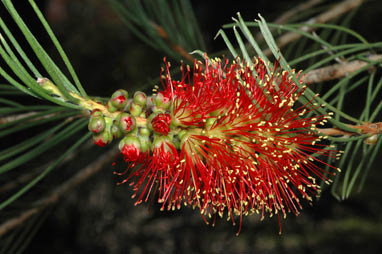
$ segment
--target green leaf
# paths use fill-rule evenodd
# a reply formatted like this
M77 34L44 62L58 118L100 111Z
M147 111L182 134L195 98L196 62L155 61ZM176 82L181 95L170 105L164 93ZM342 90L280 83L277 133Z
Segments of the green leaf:
M72 152L90 138L91 134L92 133L87 133L74 144L70 147L49 166L40 174L14 194L2 202L0 204L0 210L2 210L3 209L16 200L21 196L28 191L39 182L48 174L55 168ZM80 128L72 132L72 136L75 132L78 132ZM81 119L80 122L84 123ZM81 128L83 127L82 125Z
M9 162L0 166L0 174L4 173L26 163L32 159L40 155L46 151L52 148L63 141L64 141L86 126L87 122L82 120L76 121L50 139L37 146L36 148L25 153L21 155Z
M155 49L163 51L168 56L180 60L185 56L178 50L181 49L188 53L195 50L201 50L205 51L205 44L190 4L188 0L159 1L137 0L132 0L127 3L121 0L109 0L110 5L119 15L121 19L133 33L137 35L140 39Z
M58 51L62 59L73 79L80 93L83 97L87 98L87 95L80 82L78 77L73 68L67 56L50 27L49 25L43 16L41 12L35 3L34 0L29 0L30 3L34 10L44 27L52 41L54 45Z

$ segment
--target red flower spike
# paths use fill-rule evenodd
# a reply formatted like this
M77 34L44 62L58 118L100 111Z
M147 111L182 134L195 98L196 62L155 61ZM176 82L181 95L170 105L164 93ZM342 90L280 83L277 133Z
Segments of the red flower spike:
M158 114L152 121L153 130L164 135L168 134L171 117L176 126L173 133L179 132L180 147L178 151L170 141L164 141L159 145L155 145L152 152L138 169L122 182L130 181L136 192L137 204L148 200L151 193L157 192L163 209L179 209L182 204L199 208L203 216L223 216L225 212L235 225L235 217L239 215L240 229L242 222L242 216L255 213L286 216L290 211L297 215L302 208L300 196L310 202L321 190L315 179L320 178L327 182L326 173L335 174L323 170L320 166L330 166L312 154L330 157L335 157L336 152L321 144L316 144L320 139L314 132L315 126L326 120L327 116L304 117L317 107L311 102L297 108L292 108L305 89L294 83L287 72L279 70L277 64L272 68L279 71L268 74L264 63L260 58L252 65L237 61L229 65L227 61L206 59L205 64L196 61L192 74L189 67L182 66L182 79L176 82L171 79L168 64L162 80L164 90L160 92L171 99L170 114Z
M160 113L152 119L151 124L154 131L165 136L167 136L170 130L171 118L171 116L167 113Z

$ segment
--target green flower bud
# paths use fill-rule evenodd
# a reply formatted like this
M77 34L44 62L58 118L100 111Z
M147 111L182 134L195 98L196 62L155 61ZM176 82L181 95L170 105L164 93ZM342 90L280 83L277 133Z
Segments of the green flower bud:
M139 138L141 146L141 152L144 153L148 151L150 147L150 140L148 136L140 136Z
M153 103L156 107L160 108L165 109L165 110L169 108L171 103L170 98L166 96L161 92L160 92L151 98L153 98Z
M118 115L116 121L117 119L117 125L124 134L126 134L132 131L136 126L136 118L128 113L123 112Z
M138 137L134 135L126 135L119 143L119 149L122 150L123 146L128 145L126 146L133 145L139 149L141 145L140 141Z
M130 110L129 108L130 113L134 116L139 116L142 112L142 106L139 105L133 102L130 106Z
M55 84L50 81L49 79L45 78L38 78L36 81L40 86L46 90L49 94L53 94L61 98L65 98L64 96Z
M140 128L139 133L140 136L149 137L151 133L149 129L147 128Z
M165 109L157 107L158 106L153 106L152 110L153 110L154 113L164 113L167 111Z
M100 116L95 116L97 117L90 117L88 127L89 131L90 131L97 134L103 132L105 130L106 124L104 117Z
M134 103L139 105L143 107L145 107L147 103L147 95L144 93L140 91L136 91L134 95L133 100Z
M161 144L165 144L167 143L172 144L172 143L169 137L165 136L160 136L158 135L154 137L154 140L151 146L152 146L152 149L157 148L159 148L163 145Z
M128 100L128 93L126 90L120 89L116 91L112 94L112 95L109 101L116 109L123 110L127 104Z
M118 139L121 138L122 134L121 129L114 123L111 127L111 133L114 139Z
M93 136L93 140L94 144L98 145L99 146L103 147L107 145L112 142L113 138L111 133L108 131L106 130L102 132Z
M92 117L96 117L103 116L103 114L101 110L97 108L98 109L93 109L90 114Z
M158 113L153 112L152 115L151 113L147 119L146 124L147 128L151 131L153 130L151 122L152 120Z
M111 101L110 99L107 103L107 105L106 105L109 112L113 113L117 111L118 109L115 107L114 106Z

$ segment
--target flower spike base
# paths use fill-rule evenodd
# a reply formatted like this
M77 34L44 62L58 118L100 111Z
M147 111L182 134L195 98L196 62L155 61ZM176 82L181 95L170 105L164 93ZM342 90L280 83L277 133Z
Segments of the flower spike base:
M158 202L162 204L161 210L169 210L180 209L181 205L199 208L204 219L225 215L234 223L239 218L241 228L243 215L253 214L285 216L290 212L298 215L302 208L301 199L311 202L313 197L319 194L320 188L315 179L321 179L328 183L327 174L335 174L331 171L326 173L321 167L328 166L319 156L336 157L336 152L325 145L317 143L322 139L316 134L316 125L323 124L329 116L305 117L318 106L311 101L305 105L297 105L297 100L303 95L305 86L293 83L290 72L279 70L277 63L270 69L274 71L268 75L265 63L260 59L255 59L254 64L250 64L237 60L230 64L228 60L212 59L205 58L205 63L195 62L193 70L188 66L181 66L182 76L179 81L173 80L170 74L170 64L166 62L166 67L162 71L162 89L156 88L154 96L147 98L141 91L134 95L133 101L126 105L127 94L122 91L112 97L104 109L114 112L98 113L93 111L89 126L90 130L94 132L96 144L103 145L110 142L112 138L121 138L120 149L128 166L126 171L118 174L126 176L122 183L127 182L133 187L137 204L148 201L151 195L158 195ZM104 131L111 135L103 135ZM104 117L105 121L99 120Z

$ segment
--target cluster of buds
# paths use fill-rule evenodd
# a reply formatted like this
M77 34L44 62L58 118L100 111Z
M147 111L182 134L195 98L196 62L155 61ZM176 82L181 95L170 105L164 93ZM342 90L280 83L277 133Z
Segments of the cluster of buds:
M124 147L134 145L138 151L144 150L144 152L148 150L147 138L150 134L150 133L145 125L147 100L147 96L142 92L136 92L133 97L129 102L127 90L120 89L113 93L111 97L106 104L106 106L100 104L91 111L88 127L93 134L94 143L102 147L112 142L113 139L121 139L120 146L121 151L127 149Z
M155 147L160 147L162 143L170 139L167 138L170 132L171 119L170 112L170 98L162 93L158 93L150 98L144 93L140 91L135 92L133 98L129 100L127 91L120 89L114 92L105 105L100 104L91 111L89 121L88 128L93 134L94 144L103 147L111 143L113 139L120 139L119 148L126 162L130 163L131 168L138 162L142 162L148 157ZM177 143L179 144L179 138Z
M162 71L161 77L163 89L155 88L154 95L149 98L142 92L136 92L130 101L126 91L120 89L114 93L103 110L96 109L92 111L88 127L94 134L94 143L103 146L120 137L119 149L128 165L126 171L118 174L127 176L121 183L128 182L135 188L133 198L137 198L136 204L149 200L150 195L158 195L158 202L162 204L162 210L178 209L183 205L199 208L204 218L218 215L222 217L226 211L229 218L235 223L235 216L239 216L241 226L242 216L254 213L285 215L290 212L297 215L302 207L298 198L302 197L310 202L313 196L319 194L320 188L316 181L317 177L329 182L326 173L335 174L322 170L322 165L334 168L320 160L320 156L336 156L335 152L318 142L323 137L317 136L316 125L326 123L328 116L305 117L318 106L311 101L296 108L295 104L307 87L302 84L295 84L290 73L280 70L276 64L269 69L261 59L255 59L255 63L248 64L239 60L231 64L226 60L205 58L205 63L195 62L193 70L188 66L181 66L182 76L179 82L171 79L169 62Z

